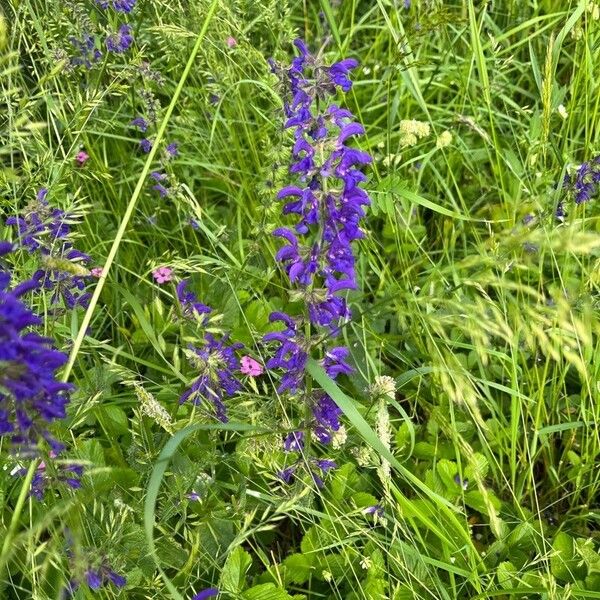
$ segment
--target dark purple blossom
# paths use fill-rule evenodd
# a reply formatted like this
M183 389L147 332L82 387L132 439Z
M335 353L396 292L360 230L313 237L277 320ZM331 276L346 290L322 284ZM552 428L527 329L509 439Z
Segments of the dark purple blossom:
M334 379L340 374L344 374L348 375L353 373L354 369L344 360L349 356L349 350L344 347L335 347L325 351L325 356L322 362L323 367L329 376Z
M149 153L151 150L153 145L151 141L147 138L143 138L140 142L140 146L141 150L145 153Z
M41 438L52 440L47 430L47 424L65 417L65 410L72 386L57 379L56 372L67 362L67 356L54 348L51 340L34 332L30 328L42 325L42 321L21 301L21 296L39 285L39 281L33 280L9 289L11 277L7 270L0 267L0 435L8 435L15 444L35 446ZM0 246L0 256L6 255L13 247L4 242Z
M284 441L284 448L286 452L291 452L293 451L298 452L302 450L304 446L304 438L305 434L301 431L295 431L297 432L292 432L287 435Z
M217 418L223 422L227 422L226 409L223 398L232 396L243 387L236 375L240 367L239 361L236 355L236 351L244 347L241 343L229 343L228 334L217 340L211 333L206 333L204 337L204 345L200 348L190 344L188 355L191 364L199 371L199 375L182 395L180 399L180 403L190 400L195 404L200 404L204 401L212 404Z
M178 154L178 144L173 142L173 143L168 144L165 149L165 152L168 158L175 158Z
M219 590L217 588L211 587L213 588L208 588L201 591L195 595L192 599L193 600L205 600L212 597L216 596L219 594Z
M189 281L187 280L181 280L176 288L177 297L180 304L183 316L187 318L194 319L198 318L199 315L204 314L206 315L212 312L212 309L208 306L199 301L194 293L188 289Z
M127 583L126 578L115 571L110 565L106 557L102 557L99 562L93 556L93 552L89 550L85 552L88 554L88 565L83 575L84 581L91 590L97 591L104 587L110 586L111 584L118 588L123 588ZM80 586L80 579L72 579L69 583L66 590L67 594L69 598ZM67 554L71 562L73 562L73 552L68 549Z
M128 13L132 11L136 4L136 0L96 0L96 4L102 9L105 10L111 7L117 12Z
M587 162L582 163L575 171L572 175L566 175L562 185L572 196L576 204L580 204L585 203L597 196L600 190L600 155Z
M46 461L42 461L38 466L32 480L30 495L40 501L44 498L47 488L59 484L65 484L74 489L78 489L82 486L80 480L83 473L83 466L78 464L71 464L60 462L53 462L50 468L47 467ZM15 472L15 476L24 476L27 472L27 468L23 467ZM56 458L56 454L51 451L50 458Z
M286 327L283 331L269 333L264 336L265 341L276 341L279 345L278 349L265 365L270 369L282 369L284 372L277 392L282 393L287 390L294 394L302 387L306 364L308 357L305 339L299 330L298 322L285 313L274 312L269 317L269 321L282 321Z
M94 63L98 62L102 56L102 52L96 48L95 36L87 33L80 39L73 37L69 38L70 43L75 48L76 54L70 58L71 65L76 66L82 66L88 69L92 67Z
M130 126L131 125L138 128L142 132L146 132L148 127L148 122L142 117L136 117L130 122Z
M52 292L51 303L57 305L61 300L69 310L79 306L86 308L91 295L85 291L89 272L86 266L91 259L88 255L74 248L69 240L71 229L69 223L71 217L62 210L50 207L47 198L47 189L43 188L38 192L36 202L29 206L23 214L7 218L6 225L16 227L19 245L28 250L39 255L42 268L34 274L33 278L37 280L42 288Z
M335 403L327 393L318 393L315 403L312 408L312 413L314 420L312 427L316 438L323 444L328 444L331 440L334 432L338 431L341 425L339 420L342 413L341 409Z
M122 24L117 31L112 33L107 36L105 43L108 51L116 53L122 53L128 50L132 45L134 40L130 26L126 24Z
M337 467L335 461L328 459L312 459L306 462L301 456L295 463L279 471L278 476L284 483L289 484L293 481L297 474L298 470L303 467L309 474L311 478L318 488L322 488L324 485L323 477L332 470Z

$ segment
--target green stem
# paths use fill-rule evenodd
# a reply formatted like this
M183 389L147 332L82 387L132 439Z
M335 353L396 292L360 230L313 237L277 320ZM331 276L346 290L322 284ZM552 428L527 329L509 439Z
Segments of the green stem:
M4 570L11 550L11 546L18 526L21 513L28 495L35 472L40 461L35 458L30 464L21 488L20 492L2 547L0 554L0 583L4 578Z

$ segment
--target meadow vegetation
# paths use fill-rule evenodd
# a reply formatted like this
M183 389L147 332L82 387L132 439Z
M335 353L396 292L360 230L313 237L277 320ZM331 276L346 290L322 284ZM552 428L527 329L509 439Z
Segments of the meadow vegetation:
M600 599L600 2L579 0L10 0L0 2L0 599L74 598L304 600Z

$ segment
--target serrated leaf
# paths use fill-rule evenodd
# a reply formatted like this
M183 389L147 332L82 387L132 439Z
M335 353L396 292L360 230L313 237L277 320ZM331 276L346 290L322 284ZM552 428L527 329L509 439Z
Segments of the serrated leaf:
M246 574L252 563L252 559L249 553L239 546L229 554L222 571L220 581L220 588L231 593L240 593L245 587Z
M288 594L285 590L276 586L272 583L265 583L251 588L245 591L241 596L244 600L292 600L293 597Z
M313 560L311 556L297 553L289 556L282 563L286 570L286 579L293 583L302 584L308 581L314 569Z
M586 574L586 570L585 566L575 554L575 546L573 538L564 532L559 532L556 536L552 545L553 551L550 561L551 573L558 579L565 582L573 582L580 578L584 578Z
M98 415L102 425L106 429L108 433L115 435L121 435L127 433L129 430L129 424L127 416L123 410L119 407L114 405L107 405L101 407Z

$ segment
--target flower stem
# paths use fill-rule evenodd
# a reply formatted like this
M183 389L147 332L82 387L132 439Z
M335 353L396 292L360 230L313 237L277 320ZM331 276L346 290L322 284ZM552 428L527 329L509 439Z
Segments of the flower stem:
M39 463L39 458L31 461L27 472L23 481L19 496L6 534L4 540L0 554L0 582L4 580L4 570L11 552L11 546L19 523L20 517L28 495L35 472Z

